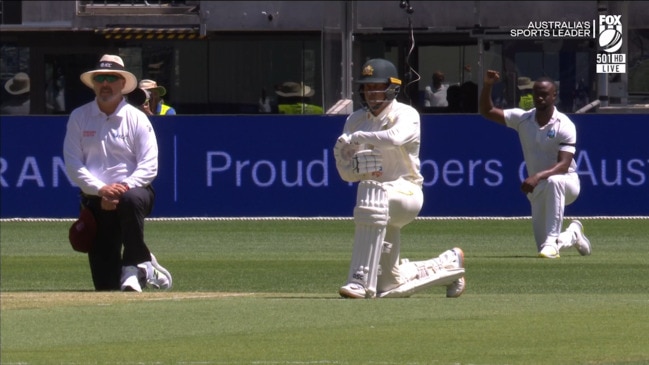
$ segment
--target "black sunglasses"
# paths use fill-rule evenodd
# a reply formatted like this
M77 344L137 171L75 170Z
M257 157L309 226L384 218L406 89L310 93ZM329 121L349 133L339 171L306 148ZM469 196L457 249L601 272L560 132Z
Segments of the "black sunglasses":
M93 77L93 80L98 83L102 83L105 81L109 82L107 83L112 83L122 78L120 76L108 74L100 74Z

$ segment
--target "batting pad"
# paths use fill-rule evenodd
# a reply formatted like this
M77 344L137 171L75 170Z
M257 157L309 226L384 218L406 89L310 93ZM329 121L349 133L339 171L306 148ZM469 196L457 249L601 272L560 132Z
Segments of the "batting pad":
M408 297L419 291L421 291L433 286L446 286L451 284L456 280L462 278L465 274L465 268L443 268L433 260L418 262L410 262L406 265L415 265L416 269L419 273L416 278L405 283L393 289L377 294L381 298L399 298Z
M387 193L380 182L372 181L363 181L358 184L356 208L354 208L355 236L350 268L347 283L357 283L364 286L368 297L374 297L376 293L377 279L379 268L379 262L386 231L386 227L389 219Z

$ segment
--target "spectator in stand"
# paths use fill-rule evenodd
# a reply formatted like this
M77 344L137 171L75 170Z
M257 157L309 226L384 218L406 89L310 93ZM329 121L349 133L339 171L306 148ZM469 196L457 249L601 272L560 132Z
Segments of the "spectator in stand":
M310 97L313 96L315 92L312 88L301 83L293 82L285 82L276 87L276 93L278 96L278 109L280 114L323 114L323 108L317 105L310 104Z
M144 79L139 82L140 88L150 92L150 97L148 110L145 112L149 115L176 115L176 110L169 105L165 104L164 99L161 98L166 95L166 88L163 86L158 86L157 82L153 80L148 79Z
M445 79L444 74L440 71L436 71L432 77L432 85L425 88L425 100L424 107L447 107L449 104L447 100L447 93L448 85L444 83Z
M30 114L30 79L28 74L23 72L19 72L6 82L4 87L9 96L8 100L3 100L2 106L0 108L0 114L7 115L26 115Z

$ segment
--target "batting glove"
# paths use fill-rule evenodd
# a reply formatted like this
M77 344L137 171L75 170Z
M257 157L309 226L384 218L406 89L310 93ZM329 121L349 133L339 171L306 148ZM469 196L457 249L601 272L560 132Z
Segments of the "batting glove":
M382 156L379 150L362 150L357 152L352 159L352 167L354 172L358 174L370 173L375 172L382 172Z
M338 138L333 150L334 156L336 160L350 161L358 150L359 146L355 144L350 144L350 135L344 134Z

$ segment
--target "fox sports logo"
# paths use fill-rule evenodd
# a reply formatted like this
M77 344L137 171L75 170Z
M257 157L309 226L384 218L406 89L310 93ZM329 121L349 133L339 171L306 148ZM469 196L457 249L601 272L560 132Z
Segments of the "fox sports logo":
M621 15L600 15L599 20L599 31L598 42L601 49L606 52L611 53L617 52L621 47L623 42L622 31Z

